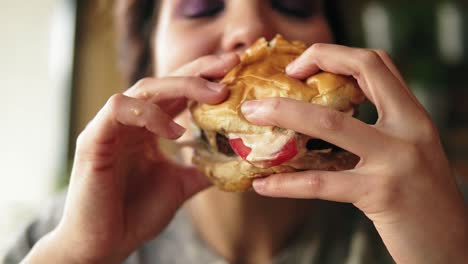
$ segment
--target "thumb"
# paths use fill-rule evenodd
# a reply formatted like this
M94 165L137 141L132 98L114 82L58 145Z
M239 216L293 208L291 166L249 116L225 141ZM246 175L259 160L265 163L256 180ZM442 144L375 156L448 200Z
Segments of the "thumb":
M176 169L177 170L176 174L179 178L179 182L181 183L184 196L185 200L189 198L195 194L207 188L212 185L208 178L199 171L196 167L190 166L183 166Z

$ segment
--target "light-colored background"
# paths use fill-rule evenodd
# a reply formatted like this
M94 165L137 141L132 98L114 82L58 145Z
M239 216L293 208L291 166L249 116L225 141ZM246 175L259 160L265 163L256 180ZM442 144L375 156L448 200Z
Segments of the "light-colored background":
M57 0L15 0L2 0L0 11L0 153L0 256L2 256L6 246L14 236L16 231L30 219L45 201L53 188L53 182L62 169L65 147L67 120L67 87L59 86L61 80L52 77L57 71L51 63L51 59L61 60L53 57L52 46L54 30L61 30L51 26L58 7ZM57 56L61 51L58 47L54 47Z
M111 94L124 89L116 67L112 18L113 10L112 1L100 0L80 1L80 7L78 11L74 7L74 0L0 0L0 172L0 262L7 248L18 233L33 217L37 216L68 176L69 152L73 151L74 139L105 102ZM70 112L71 85L75 91L73 112Z

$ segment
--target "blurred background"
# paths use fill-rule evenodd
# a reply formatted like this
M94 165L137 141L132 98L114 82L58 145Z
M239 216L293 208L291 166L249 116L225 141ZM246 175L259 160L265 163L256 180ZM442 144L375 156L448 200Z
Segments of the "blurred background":
M15 0L0 0L1 5L0 12L0 128L0 261L7 247L18 233L39 211L53 194L67 186L76 137L110 95L125 88L116 66L112 17L112 0L43 0L39 1ZM456 174L463 178L468 174L468 0L428 0L424 1L380 0L355 0L351 1L341 1L338 7L343 15L337 22L345 26L340 29L340 41L348 45L384 49L393 57L413 91L428 110L439 128L446 149ZM366 114L372 119L372 108Z

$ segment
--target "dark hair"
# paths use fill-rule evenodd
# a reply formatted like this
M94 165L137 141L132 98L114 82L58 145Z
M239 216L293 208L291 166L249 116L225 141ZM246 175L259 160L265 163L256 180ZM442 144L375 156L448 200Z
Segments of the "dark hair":
M151 63L151 38L153 26L156 23L155 18L157 4L158 0L118 0L116 4L115 15L118 50L119 67L128 85L129 85L150 74L152 66Z
M142 78L150 75L152 68L151 60L152 60L151 42L152 30L156 22L156 17L159 4L159 0L118 0L116 7L116 27L118 48L119 66L126 82L130 85ZM338 5L339 0L328 0L324 2L325 14L332 28L335 38L338 43L342 43L346 39L342 25L342 16L339 12Z

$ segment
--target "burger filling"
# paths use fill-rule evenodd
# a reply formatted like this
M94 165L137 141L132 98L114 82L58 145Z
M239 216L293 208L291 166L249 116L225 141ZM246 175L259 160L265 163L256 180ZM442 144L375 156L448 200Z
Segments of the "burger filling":
M230 157L238 156L255 166L261 168L267 168L275 166L298 159L303 156L308 152L328 153L334 151L341 151L342 149L326 141L311 137L286 129L276 127L271 131L261 134L228 133L226 136L222 134L210 131L201 131L201 138L215 148L219 152ZM356 112L353 108L344 113L351 116Z
M254 165L260 167L269 167L281 164L295 157L298 153L298 143L297 145L298 136L294 131L281 129L273 129L275 130L262 134L236 134L232 133L228 135L229 141L232 148L240 157Z
M218 133L216 133L216 144L218 151L228 156L235 156L236 154L230 144L229 140L225 136Z
M274 132L258 135L231 134L227 137L219 133L207 133L201 130L201 139L214 147L216 151L226 156L231 157L238 156L259 168L267 168L275 166L295 160L299 158L309 151L325 153L338 150L339 148L323 140L311 138L307 136L288 130L278 129Z

